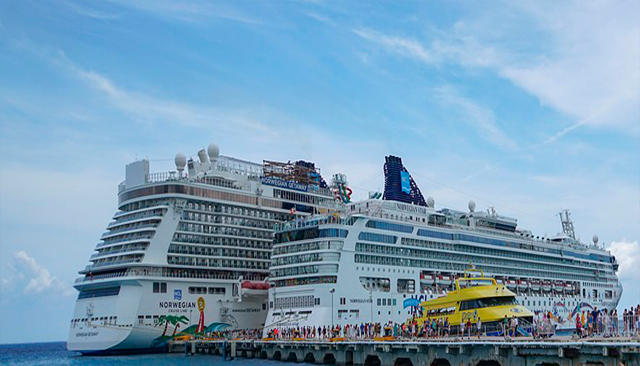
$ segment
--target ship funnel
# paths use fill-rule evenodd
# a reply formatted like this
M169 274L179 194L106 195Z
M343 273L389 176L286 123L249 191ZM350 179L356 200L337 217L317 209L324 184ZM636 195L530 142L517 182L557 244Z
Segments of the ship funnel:
M385 177L384 200L391 200L422 206L428 206L420 190L408 171L403 165L400 157L392 156L387 156L385 159L384 171Z

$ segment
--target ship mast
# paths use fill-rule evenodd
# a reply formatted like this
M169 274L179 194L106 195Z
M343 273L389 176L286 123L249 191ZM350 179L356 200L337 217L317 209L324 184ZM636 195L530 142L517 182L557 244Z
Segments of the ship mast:
M563 210L559 213L562 225L562 229L564 234L573 239L576 240L575 232L573 223L571 219L569 209L564 209L566 210Z

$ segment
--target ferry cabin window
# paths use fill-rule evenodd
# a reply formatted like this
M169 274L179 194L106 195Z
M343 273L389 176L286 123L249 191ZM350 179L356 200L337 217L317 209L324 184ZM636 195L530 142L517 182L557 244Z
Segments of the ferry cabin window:
M159 293L160 291L160 283L158 282L153 282L153 293Z
M167 293L167 283L161 283L161 293Z
M517 305L516 297L491 297L493 298L475 299L477 300L462 301L460 305L460 311L466 310L482 308L489 307L509 305Z

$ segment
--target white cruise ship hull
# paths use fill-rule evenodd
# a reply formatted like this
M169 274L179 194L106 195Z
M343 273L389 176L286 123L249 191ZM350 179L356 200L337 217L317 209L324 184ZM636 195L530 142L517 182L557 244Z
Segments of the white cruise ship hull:
M198 282L166 282L166 293L153 293L153 282L161 282L150 280L124 280L106 284L101 282L100 288L120 287L118 295L79 299L76 303L67 345L68 349L86 354L107 353L127 353L163 351L167 341L179 336L192 335L196 330L201 334L230 329L253 329L262 327L266 316L266 292L244 297L240 301L229 293L221 294L189 294L188 287L208 288L212 286L231 290L232 283ZM198 305L200 299L204 300L204 308L202 313ZM162 321L162 317L174 317L177 321ZM203 328L197 329L200 324Z

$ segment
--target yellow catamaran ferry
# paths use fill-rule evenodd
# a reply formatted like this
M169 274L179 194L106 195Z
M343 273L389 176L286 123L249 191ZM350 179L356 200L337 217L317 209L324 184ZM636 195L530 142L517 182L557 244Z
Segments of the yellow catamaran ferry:
M442 321L447 320L453 329L457 329L461 323L470 320L475 327L479 317L486 331L493 330L497 333L501 333L502 325L505 317L509 320L514 317L518 318L520 325L528 325L532 323L534 313L516 302L516 294L511 291L504 285L498 284L494 278L485 277L482 271L473 267L464 271L464 277L455 280L455 289L444 296L421 303L422 315L415 319L419 325L431 320ZM472 276L473 272L479 273L481 276Z

